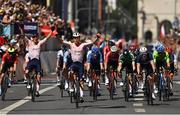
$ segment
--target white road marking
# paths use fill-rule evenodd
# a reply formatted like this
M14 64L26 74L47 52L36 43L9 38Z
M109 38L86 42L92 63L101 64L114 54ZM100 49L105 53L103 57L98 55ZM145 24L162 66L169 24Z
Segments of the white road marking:
M11 86L14 87L20 87L24 86L25 88L26 84L15 84ZM47 84L41 84L41 86L49 86L54 84L51 83ZM55 84L57 83L53 83Z
M133 105L134 107L138 107L143 106L143 103L133 103Z
M176 84L180 84L180 81L175 81Z
M145 109L139 108L135 108L135 112L146 112Z
M5 108L0 110L0 114L2 115L3 114L8 114L9 112L22 105L31 100L28 100L32 98L28 96L27 96L25 98L9 106ZM56 87L56 85L54 85L49 87L48 87L39 91L40 95L41 94Z
M145 99L143 98L134 98L135 101L143 101Z
M140 108L134 108L135 112L142 113L146 112L144 108L143 107L143 103L133 103L133 106L136 107L142 107ZM138 92L137 96L136 94L134 100L137 101L141 101L145 99L143 98L144 96L143 90L140 90L139 88Z

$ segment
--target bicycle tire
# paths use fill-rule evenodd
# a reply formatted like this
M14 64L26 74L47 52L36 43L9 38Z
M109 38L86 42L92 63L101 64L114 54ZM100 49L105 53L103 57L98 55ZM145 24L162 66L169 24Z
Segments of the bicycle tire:
M74 92L73 94L73 92L69 92L70 94L70 102L73 103Z
M162 82L162 72L159 77L159 82L158 80L159 85L158 83L159 88L158 86L159 92L159 101L163 100L162 99L162 89L163 91Z
M136 78L135 77L137 76L133 75L132 76L132 94L133 98L136 92Z
M5 73L5 75L2 81L3 81L2 84L2 98L1 96L3 102L4 100L5 102L5 98L8 87L8 83L9 79L7 75Z
M96 101L97 101L97 96L98 90L97 83L98 85L97 80L95 80L93 84L94 84L93 93L93 100Z
M76 93L75 92L76 95L76 102L75 100L76 104L76 108L79 108L80 96L80 85L79 80L76 80L76 85L75 83L76 87L76 91L75 89Z
M125 101L128 102L129 100L129 82L128 75L126 76L125 89L125 93L124 91L125 95Z
M147 80L147 97L148 105L153 105L153 100L152 96L153 90L153 86L151 85L149 80Z
M167 86L166 93L166 97L169 102L170 92L170 83L171 81L169 75L166 80Z
M31 83L32 87L31 92L32 90L31 94L32 98L31 97L32 102L35 102L36 90L36 81L35 77L33 77L32 81L32 85Z
M114 81L112 73L113 75L112 71L113 72L111 69L110 73L111 71L109 78L110 79L109 86L109 94L111 101L113 99L113 95L114 85Z
M27 80L26 87L28 95L29 97L31 94L31 80L28 78ZM30 85L30 88L27 88L28 85Z

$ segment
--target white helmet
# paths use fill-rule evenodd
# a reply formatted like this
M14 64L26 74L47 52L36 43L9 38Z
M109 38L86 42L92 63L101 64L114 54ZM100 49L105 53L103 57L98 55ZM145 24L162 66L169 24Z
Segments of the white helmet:
M80 37L80 34L78 32L74 32L76 33L73 33L73 37Z
M147 48L145 47L141 47L139 51L141 52L139 53L146 53L147 52Z
M116 46L113 46L110 48L111 52L116 52L118 50Z
M8 48L6 47L8 46L4 45L0 47L2 50L2 51L6 52Z
M17 40L13 39L11 39L10 42L10 44L16 44L17 42Z

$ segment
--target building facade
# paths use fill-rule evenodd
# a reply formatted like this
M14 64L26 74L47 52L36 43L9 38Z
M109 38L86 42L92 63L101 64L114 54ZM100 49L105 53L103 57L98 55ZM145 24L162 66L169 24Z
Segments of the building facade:
M137 18L138 32L138 36L141 42L143 42L147 39L152 39L152 41L155 41L159 37L161 28L162 28L162 25L165 26L166 34L168 33L170 29L168 29L173 27L172 23L173 24L175 22L175 17L177 17L176 19L179 19L180 17L180 7L177 6L180 6L180 0L138 0L138 14ZM179 27L179 23L175 26Z

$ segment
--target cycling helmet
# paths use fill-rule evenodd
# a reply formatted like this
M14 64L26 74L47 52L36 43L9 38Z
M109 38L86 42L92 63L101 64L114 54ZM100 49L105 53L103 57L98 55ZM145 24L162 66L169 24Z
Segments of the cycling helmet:
M155 46L155 50L157 50L158 47L164 47L164 46L161 42L157 41L159 42L156 42Z
M17 42L17 40L13 39L10 41L10 44L16 44Z
M76 33L73 33L73 37L75 38L80 37L80 34L78 32L74 32Z
M139 51L141 52L139 53L146 53L147 52L147 48L145 47L141 47Z
M97 47L92 47L91 51L92 49L92 53L98 54L99 52L99 48Z
M5 52L7 51L7 47L4 45L0 47L1 50Z
M15 52L15 49L13 48L8 48L8 52L11 53Z
M165 49L164 46L161 45L157 47L156 50L156 51L160 53L163 52L164 52Z
M117 52L117 50L118 50L116 46L113 46L110 48L111 52Z

